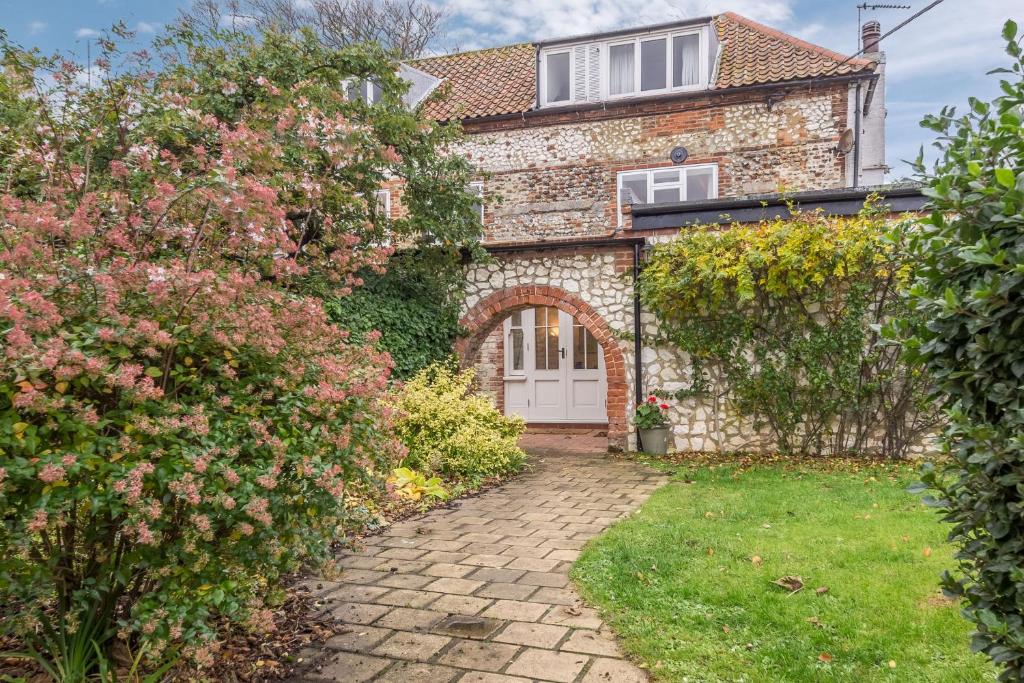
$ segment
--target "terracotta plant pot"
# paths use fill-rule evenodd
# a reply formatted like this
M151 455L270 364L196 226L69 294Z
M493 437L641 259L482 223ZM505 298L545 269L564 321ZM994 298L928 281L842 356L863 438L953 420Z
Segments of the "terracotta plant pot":
M667 425L660 427L648 429L639 429L640 444L642 452L650 454L661 455L667 454L670 429Z

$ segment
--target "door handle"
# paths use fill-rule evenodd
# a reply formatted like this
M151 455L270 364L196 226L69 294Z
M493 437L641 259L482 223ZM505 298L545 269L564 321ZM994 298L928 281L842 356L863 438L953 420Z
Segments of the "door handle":
M563 360L564 359L566 358L566 350L563 346L559 351L560 351L560 356Z

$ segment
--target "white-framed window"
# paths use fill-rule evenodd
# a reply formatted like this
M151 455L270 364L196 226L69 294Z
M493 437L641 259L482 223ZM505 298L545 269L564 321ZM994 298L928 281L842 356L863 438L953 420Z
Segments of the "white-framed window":
M509 330L505 351L505 375L525 375L525 342L522 311L517 311L511 314Z
M478 201L474 202L473 207L474 212L478 215L480 223L484 224L484 189L483 182L479 181L472 181L466 188L467 192L477 197Z
M379 101L383 93L382 88L377 84L368 80L357 80L353 79L346 82L345 87L346 96L350 101L361 100L367 105L371 105Z
M391 212L391 194L389 190L385 189L380 189L375 192L375 196L377 201L377 212L386 218L390 218Z
M603 92L608 99L705 88L708 70L706 50L701 47L705 41L703 29L699 27L681 31L639 36L613 41L607 44L603 83Z
M571 102L573 98L573 86L575 78L575 72L573 55L571 48L562 50L554 50L544 53L541 67L540 82L542 97L546 104L566 104Z
M717 164L699 164L701 165L676 166L618 172L617 178L617 205L618 225L622 224L621 207L625 204L639 203L646 204L667 202L696 201L717 198L718 194Z
M584 101L597 101L702 89L707 87L710 73L710 27L706 25L690 26L656 32L596 39L585 42L542 47L538 74L541 106L558 106Z

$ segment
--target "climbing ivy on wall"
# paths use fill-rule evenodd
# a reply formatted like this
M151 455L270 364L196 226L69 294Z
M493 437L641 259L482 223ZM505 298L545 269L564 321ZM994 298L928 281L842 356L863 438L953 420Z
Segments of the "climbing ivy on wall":
M364 284L348 296L329 299L327 309L332 321L346 329L358 340L375 331L381 332L380 344L392 355L394 365L393 375L401 379L409 378L421 369L452 354L454 340L459 331L459 315L463 292L463 273L459 251L426 248L400 253L390 259L386 273L367 272L362 274Z
M868 206L858 217L846 218L827 217L819 213L798 213L791 219L731 226L723 230L693 230L655 248L641 278L642 300L658 317L666 340L688 354L693 365L696 389L706 386L709 373L720 377L735 409L772 434L781 451L845 453L875 451L898 458L936 423L936 411L927 397L923 373L901 361L899 348L882 342L876 327L892 316L907 314L899 291L911 274L910 263L902 247L906 224L891 225L884 215Z

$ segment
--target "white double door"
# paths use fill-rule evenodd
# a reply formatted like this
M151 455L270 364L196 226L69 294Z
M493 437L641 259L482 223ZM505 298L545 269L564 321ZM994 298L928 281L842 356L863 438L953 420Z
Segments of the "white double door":
M606 396L607 392L603 352L596 340L584 326L569 314L549 306L535 306L515 313L504 321L505 369L504 376L505 414L517 414L534 423L582 422L604 424L607 420Z

